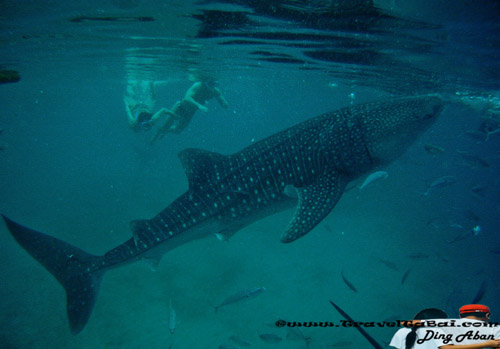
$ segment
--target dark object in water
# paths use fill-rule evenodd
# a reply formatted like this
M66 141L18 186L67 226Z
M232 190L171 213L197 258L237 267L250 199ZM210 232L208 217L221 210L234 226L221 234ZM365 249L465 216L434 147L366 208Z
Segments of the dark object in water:
M398 267L396 264L388 260L384 259L379 259L379 263L380 262L390 269L395 270L393 271L398 271L399 268Z
M354 326L370 343L376 349L383 349L383 347L371 336L360 326ZM332 301L330 299L330 302L335 309L347 320L354 324L356 322L338 306Z
M232 341L236 344L240 346L248 347L251 346L251 343L248 341L244 339L237 335L233 335L229 337L231 341Z
M17 82L20 80L20 76L18 72L14 70L8 70L0 69L0 84L11 83Z
M490 163L481 157L468 152L461 151L457 151L462 158L468 163L472 166L490 167Z
M264 333L266 334L259 334L260 339L265 342L270 343L277 343L282 341L283 339L283 338L275 334L270 334Z
M424 148L428 154L430 154L434 155L443 153L445 150L442 148L432 144L427 143L429 144L425 144Z
M261 293L266 290L264 287L255 287L253 288L241 291L230 296L226 298L223 302L216 306L215 307L215 313L221 307L231 304L239 302L253 297Z
M401 284L403 285L408 277L411 270L411 268L407 270L403 275L401 280Z
M487 136L487 133L481 131L475 130L469 130L471 131L466 131L465 134L476 140L483 141L485 141Z
M438 178L432 182L427 190L423 195L428 196L432 188L439 188L451 185L455 183L456 183L456 177L452 176L443 176Z
M141 17L141 16L134 17L106 16L101 17L87 16L78 16L73 18L72 19L71 17L70 22L77 23L93 21L112 22L151 22L155 20L153 17L145 16Z
M343 269L341 272L341 276L345 284L353 291L357 293L358 292L354 285L348 280L347 279L344 274Z
M473 193L478 195L482 197L485 195L485 190L486 192L487 186L485 185L475 185L475 186L471 188L471 190Z
M455 237L451 240L448 240L447 243L452 244L450 243L455 243L460 241L474 237L474 234L472 230L470 230L461 233Z
M295 340L304 341L307 349L308 348L311 341L311 337L309 336L305 336L301 329L298 327L288 327L287 330L288 331L286 337L287 340Z
M478 291L475 296L471 302L471 304L478 304L481 300L486 292L487 288L487 282L488 281L484 280L481 285Z
M443 176L433 181L430 186L431 188L442 187L453 184L456 182L456 177L452 176Z

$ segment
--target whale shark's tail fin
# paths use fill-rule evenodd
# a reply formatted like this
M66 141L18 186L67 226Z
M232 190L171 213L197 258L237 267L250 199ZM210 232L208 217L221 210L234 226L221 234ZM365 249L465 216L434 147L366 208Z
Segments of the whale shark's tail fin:
M55 238L25 227L2 215L10 232L15 239L26 251L49 271L60 283L65 288L67 299L67 312L71 330L75 334L79 333L85 326L91 314L98 292L101 278L104 271L98 268L103 257L95 256L87 253L82 250Z

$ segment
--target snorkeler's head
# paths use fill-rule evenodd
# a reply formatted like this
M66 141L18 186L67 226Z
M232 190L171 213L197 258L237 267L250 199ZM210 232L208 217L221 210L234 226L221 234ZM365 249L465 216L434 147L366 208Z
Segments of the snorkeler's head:
M136 131L145 130L150 130L152 127L152 114L148 112L142 111L144 112L140 112L137 118L137 122L135 128Z

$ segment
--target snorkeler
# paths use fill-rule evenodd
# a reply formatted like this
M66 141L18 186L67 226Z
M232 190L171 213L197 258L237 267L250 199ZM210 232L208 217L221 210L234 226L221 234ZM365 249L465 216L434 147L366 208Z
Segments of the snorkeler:
M128 81L126 92L124 96L124 101L130 127L135 131L148 130L152 129L153 123L161 116L161 110L155 113L153 111L156 102L155 87L155 83L152 81L136 80Z
M208 80L203 82L199 81L194 83L189 89L182 100L175 103L171 109L162 108L157 114L166 114L167 118L164 125L158 130L151 142L152 143L159 139L163 138L168 133L173 133L178 134L184 130L189 124L195 113L198 109L204 112L208 112L208 108L204 105L207 101L215 97L222 107L227 108L227 102L213 80Z

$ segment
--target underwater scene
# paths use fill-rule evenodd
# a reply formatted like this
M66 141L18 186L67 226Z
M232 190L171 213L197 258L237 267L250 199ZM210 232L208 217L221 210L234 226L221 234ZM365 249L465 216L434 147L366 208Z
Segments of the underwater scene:
M464 304L481 304L489 307L492 322L500 322L500 272L500 2L487 0L270 0L148 0L60 1L5 0L0 2L0 214L4 215L0 226L0 348L387 348L403 320L411 320L421 309L439 308L454 320Z

